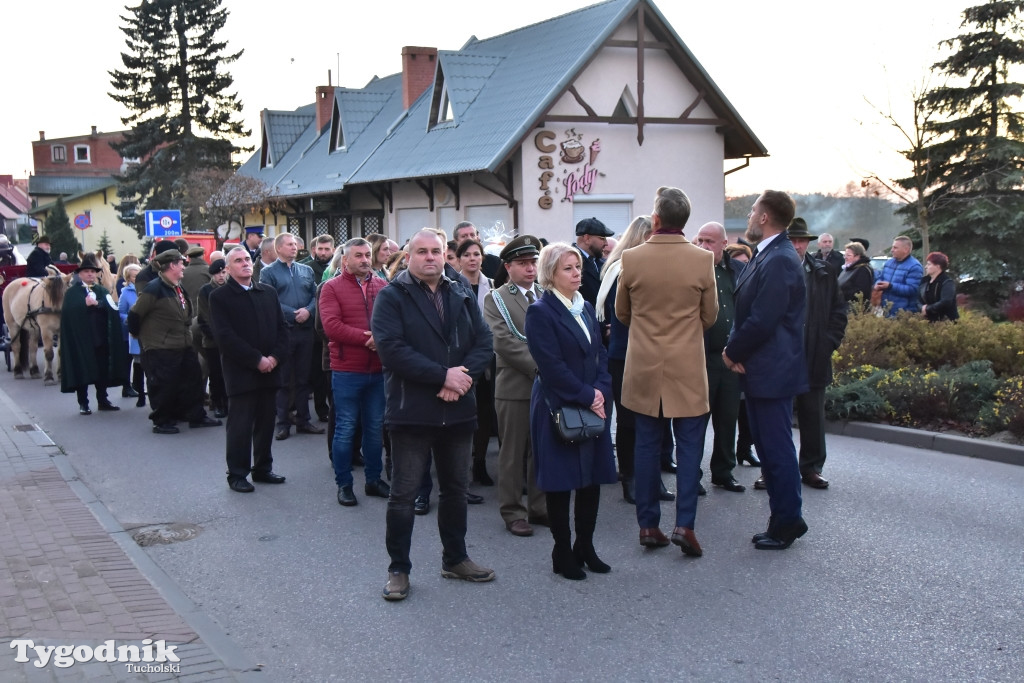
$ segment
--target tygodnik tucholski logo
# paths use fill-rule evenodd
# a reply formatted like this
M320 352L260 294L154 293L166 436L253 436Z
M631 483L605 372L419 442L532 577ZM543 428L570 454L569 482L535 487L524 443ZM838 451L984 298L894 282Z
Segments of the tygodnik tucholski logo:
M115 640L107 640L95 648L88 645L78 645L38 646L30 639L18 639L11 642L10 647L16 649L15 662L26 663L32 661L29 656L31 651L35 656L34 666L41 669L51 663L58 668L68 668L75 664L94 661L124 663L129 673L180 673L180 659L174 652L177 646L167 646L164 640L154 641L150 639L141 640L141 645L117 645Z

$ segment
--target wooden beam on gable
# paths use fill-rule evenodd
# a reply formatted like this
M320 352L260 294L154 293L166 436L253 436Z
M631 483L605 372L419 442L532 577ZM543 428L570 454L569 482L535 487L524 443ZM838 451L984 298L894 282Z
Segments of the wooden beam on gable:
M382 210L390 213L394 212L392 192L392 183L383 183L378 186L370 185L366 185L365 188L374 198L380 205Z
M638 46L638 41L626 40L610 39L603 44L607 47L616 47L636 49ZM669 43L660 41L644 42L644 48L649 49L670 50L671 46Z
M597 114L589 104L585 102L576 89L574 85L568 85L568 92L573 95L578 104L583 108L590 117L597 117Z
M704 89L700 89L694 101L685 109L680 118L683 119L687 119L692 112L704 99L706 95L706 91Z
M428 198L429 210L430 212L434 212L435 208L434 187L434 179L431 177L424 181L419 179L415 180L416 184L424 191Z
M504 176L496 172L491 174L502 185L502 189L496 189L474 177L473 182L479 186L503 199L507 202L509 207L514 207L516 202L514 194L512 167L512 161L507 161Z
M538 125L542 127L548 123L607 123L639 125L639 117L624 118L607 116L599 117L587 117L563 115L551 115L543 118ZM728 120L720 118L694 118L648 117L642 121L646 124L680 124L724 126L731 124Z
M645 48L645 6L641 2L637 9L637 130L638 145L642 146L644 139L644 97L645 79L644 62Z

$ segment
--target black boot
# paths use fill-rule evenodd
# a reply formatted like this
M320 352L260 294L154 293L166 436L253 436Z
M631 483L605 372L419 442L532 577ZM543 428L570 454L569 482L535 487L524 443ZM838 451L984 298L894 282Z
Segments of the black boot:
M474 456L473 461L472 475L474 481L484 486L493 486L494 482L487 472L485 458L481 456L480 457Z
M136 393L137 398L136 407L144 407L146 402L144 387L144 375L141 363L132 363L132 381L131 379L132 388Z
M571 533L569 521L569 502L570 492L550 492L546 494L546 499L551 532L555 543L552 552L552 567L554 572L560 574L566 579L575 580L585 579L586 575L573 552L571 544Z
M630 504L635 505L635 481L632 476L622 479L623 499Z
M611 567L602 561L597 555L593 545L593 535L595 529L600 497L600 488L596 485L576 490L575 513L575 522L577 539L572 551L579 565L585 564L594 573L607 573L611 571Z

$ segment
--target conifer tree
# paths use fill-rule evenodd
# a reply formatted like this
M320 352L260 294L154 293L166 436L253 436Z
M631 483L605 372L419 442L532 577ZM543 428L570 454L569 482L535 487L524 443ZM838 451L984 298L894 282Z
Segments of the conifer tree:
M198 169L233 167L232 154L252 150L239 147L234 141L248 134L239 117L243 105L231 88L233 80L225 67L238 59L243 52L228 53L227 43L216 38L230 15L219 0L143 0L121 17L127 48L120 56L124 68L110 72L113 91L110 96L130 111L121 121L131 127L123 141L112 146L126 159L134 160L118 178L121 220L135 227L141 238L144 234L144 209L181 209L185 228L197 227L200 219L183 199L185 178Z
M109 239L108 233L105 229L102 233L98 243L96 249L101 250L105 256L109 255L113 253L113 249Z
M51 254L55 255L65 251L70 256L77 256L81 246L73 230L62 198L58 197L53 208L46 217L44 225L44 233L50 239L51 249ZM56 261L56 255L52 258Z
M1024 278L1024 249L1019 248L1024 231L1024 111L1021 100L1024 84L1010 80L1024 64L1024 0L993 0L963 10L962 33L939 44L952 52L932 67L944 77L944 83L925 92L925 104L939 114L927 123L936 140L920 151L936 181L928 193L932 247L947 254L956 273L970 276L962 286L981 303L992 304L1007 295L1010 281Z

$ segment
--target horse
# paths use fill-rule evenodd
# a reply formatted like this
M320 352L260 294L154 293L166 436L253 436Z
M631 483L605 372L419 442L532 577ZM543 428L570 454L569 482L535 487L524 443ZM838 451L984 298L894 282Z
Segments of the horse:
M14 359L14 379L24 379L21 355L21 332L26 330L27 336L30 377L37 380L40 376L36 351L40 338L43 342L45 363L43 377L45 386L56 384L53 368L54 352L54 339L59 334L61 310L65 292L74 274L63 275L55 266L47 266L49 276L41 278L17 278L5 288L2 299L4 317L11 341L11 352Z

